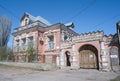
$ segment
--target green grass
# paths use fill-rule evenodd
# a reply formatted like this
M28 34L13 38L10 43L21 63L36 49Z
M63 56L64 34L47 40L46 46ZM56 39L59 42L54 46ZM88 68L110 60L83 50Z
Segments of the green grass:
M7 69L11 69L9 68L14 69L27 69L39 71L45 71L42 69L38 69L27 67L22 67L9 65L4 64L0 64L0 70L2 68Z
M0 64L0 68L4 68L9 69L9 68L18 69L29 69L31 68L24 67L14 66L10 65Z
M119 76L115 78L110 80L111 81L120 81L120 76Z
M0 68L5 68L3 67L7 68L12 67L4 64L0 64Z

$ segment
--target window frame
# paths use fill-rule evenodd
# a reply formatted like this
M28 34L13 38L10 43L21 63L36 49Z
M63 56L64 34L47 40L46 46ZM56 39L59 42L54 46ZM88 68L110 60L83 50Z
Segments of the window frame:
M54 49L55 45L54 47L54 37L55 36L51 35L49 36L48 37L48 42L47 40L48 44L47 45L47 49L50 50Z

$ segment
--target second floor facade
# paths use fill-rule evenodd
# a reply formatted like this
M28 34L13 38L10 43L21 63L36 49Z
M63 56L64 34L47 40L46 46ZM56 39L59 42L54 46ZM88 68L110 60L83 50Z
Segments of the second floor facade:
M32 22L32 19L30 14L26 13L25 13L22 18L21 21L21 26L15 29L13 35L14 36L13 51L17 53L20 52L26 52L29 47L35 48L34 49L35 51L38 50L38 53L41 54L50 54L50 52L55 52L51 54L57 54L58 51L59 53L60 47L61 42L67 41L72 39L73 35L74 36L78 34L76 33L71 29L74 27L74 24L72 23L65 24L59 23L51 25L47 23L46 25L46 22L48 21L42 20L44 19L35 21ZM42 24L44 23L45 25ZM35 20L35 18L33 19ZM25 21L27 20L27 22ZM26 22L26 25L25 23Z

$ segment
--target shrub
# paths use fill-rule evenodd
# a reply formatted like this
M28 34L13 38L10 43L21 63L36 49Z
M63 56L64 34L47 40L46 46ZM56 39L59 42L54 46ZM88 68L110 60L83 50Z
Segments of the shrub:
M120 76L119 76L114 79L109 80L111 81L120 81Z

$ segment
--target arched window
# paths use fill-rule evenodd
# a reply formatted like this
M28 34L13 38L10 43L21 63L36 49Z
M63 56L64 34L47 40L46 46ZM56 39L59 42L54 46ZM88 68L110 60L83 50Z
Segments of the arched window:
M28 23L28 19L25 19L25 25L29 24Z
M54 49L54 36L48 36L48 47L49 51L50 49Z

